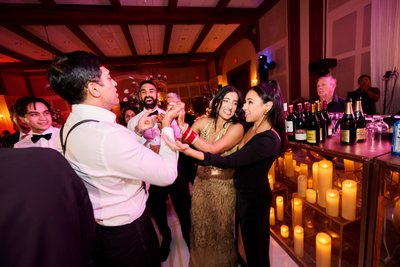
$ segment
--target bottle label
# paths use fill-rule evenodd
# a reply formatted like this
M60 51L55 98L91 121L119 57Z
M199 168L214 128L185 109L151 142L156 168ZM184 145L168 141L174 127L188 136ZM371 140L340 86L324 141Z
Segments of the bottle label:
M293 121L285 121L286 127L286 132L289 133L293 133L294 129L293 125Z
M357 128L356 134L357 138L357 141L361 141L366 140L366 128Z
M295 140L300 141L306 141L307 139L307 133L305 129L299 129L295 131Z
M328 129L328 136L332 136L332 126L329 126Z
M307 142L312 144L316 144L317 142L316 137L317 133L316 135L316 130L307 130L306 134L307 136Z
M341 142L348 143L350 143L350 130L347 130L341 129L340 134L340 138Z

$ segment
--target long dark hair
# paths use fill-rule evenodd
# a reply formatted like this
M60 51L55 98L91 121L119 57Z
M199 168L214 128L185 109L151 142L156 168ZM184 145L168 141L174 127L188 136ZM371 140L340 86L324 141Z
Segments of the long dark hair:
M265 118L278 133L281 139L281 155L285 151L286 141L286 131L284 114L283 109L283 102L284 102L282 94L279 85L276 80L271 80L271 81L257 85L252 87L251 90L254 90L263 101L265 104L269 101L274 102L272 107L265 116Z
M241 94L239 90L238 90L233 86L224 86L217 92L212 101L211 106L211 111L209 115L209 117L216 119L218 118L218 115L224 98L227 93L232 92L236 93L238 96L238 103L234 116L232 116L228 122L237 123L242 121L242 115L243 99Z

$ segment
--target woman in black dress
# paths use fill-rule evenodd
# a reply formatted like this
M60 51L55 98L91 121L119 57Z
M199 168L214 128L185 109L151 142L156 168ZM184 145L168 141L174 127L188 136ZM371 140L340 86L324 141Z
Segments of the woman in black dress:
M178 141L173 142L164 137L165 142L175 149L200 160L206 165L211 165L223 168L235 168L234 181L237 192L236 212L238 225L238 248L240 256L249 267L256 266L269 266L269 244L270 240L269 227L269 218L272 194L267 177L268 171L275 159L283 153L286 141L283 105L283 100L279 86L274 80L253 87L248 91L243 109L245 113L246 120L251 126L244 136L239 145L239 150L231 155L224 157L214 154L197 151ZM184 139L191 141L196 139L191 132ZM240 249L243 243L244 251Z

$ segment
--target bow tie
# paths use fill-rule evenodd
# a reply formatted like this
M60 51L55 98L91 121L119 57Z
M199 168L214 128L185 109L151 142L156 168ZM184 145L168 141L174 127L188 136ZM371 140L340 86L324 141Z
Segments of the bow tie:
M44 139L49 140L51 138L52 134L53 133L47 133L49 134L40 135L36 135L34 134L31 138L32 142L35 143L39 141L41 137L42 138L46 138Z

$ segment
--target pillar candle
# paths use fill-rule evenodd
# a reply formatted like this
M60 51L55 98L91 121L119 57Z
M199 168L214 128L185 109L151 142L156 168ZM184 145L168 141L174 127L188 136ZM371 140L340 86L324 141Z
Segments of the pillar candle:
M276 225L275 224L275 211L274 207L271 207L270 210L270 226Z
M299 196L302 197L306 197L307 181L307 176L303 175L299 175L297 179L297 191Z
M282 157L278 157L278 167L279 173L282 177L284 173L284 158Z
M335 217L339 216L339 192L335 189L328 189L326 193L326 213L331 216Z
M296 225L294 228L294 248L295 254L299 256L299 257L303 257L304 255L304 230L302 226Z
M306 192L306 201L313 204L316 203L316 191L312 189L307 189Z
M276 198L277 220L282 221L283 221L284 217L284 200L282 196L277 196Z
M321 232L316 235L316 267L330 267L331 265L331 237L327 234L323 232Z
M274 188L273 180L271 175L269 173L268 175L268 179L271 190L275 189Z
M296 166L294 167L295 177L298 177L300 174L300 169L301 171L300 166Z
M272 183L275 184L275 174L276 160L272 163L272 164L269 170L268 175L269 177L270 175L272 179Z
M308 165L304 163L301 163L300 166L300 174L304 175L308 177Z
M297 165L297 161L293 159L292 161L293 165L293 169L295 169Z
M355 181L351 180L344 180L342 184L342 216L344 219L353 221L356 217L356 209L357 189L357 185Z
M292 223L293 227L297 225L303 226L302 219L302 199L300 198L293 198L292 201Z
M313 187L313 179L311 178L310 177L307 181L307 188L312 189Z
M316 190L318 189L318 162L314 162L312 166L312 170L313 182L313 189Z
M317 198L317 202L319 206L324 207L326 206L326 192L327 190L332 188L332 184L333 166L332 162L328 160L322 160L318 162L318 181Z
M289 178L294 176L293 160L293 156L292 151L288 151L284 153L285 165L285 173L286 177L290 177Z
M289 236L289 229L287 225L282 225L280 229L281 233L281 236L284 238L288 238Z

